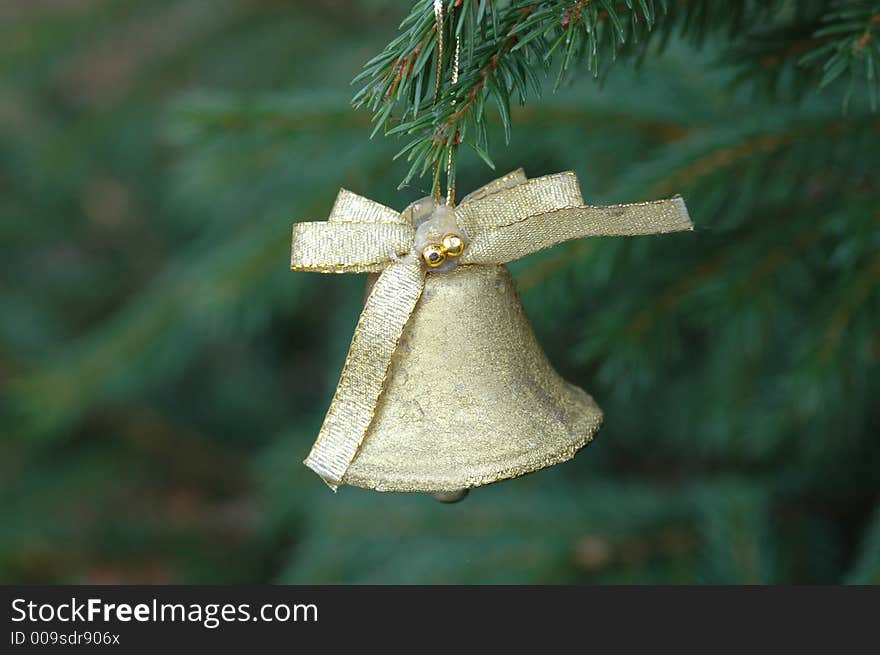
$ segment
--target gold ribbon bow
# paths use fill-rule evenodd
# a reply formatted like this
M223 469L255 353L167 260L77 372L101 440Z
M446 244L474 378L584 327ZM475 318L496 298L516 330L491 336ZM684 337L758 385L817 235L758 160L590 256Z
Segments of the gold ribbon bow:
M320 433L304 463L335 490L342 480L370 427L397 344L412 313L416 310L428 270L414 247L416 228L406 215L343 189L339 192L328 221L298 223L293 226L291 269L328 273L379 273L359 319L341 377ZM584 206L576 174L567 172L528 180L521 168L473 192L453 209L457 223L469 240L457 263L464 265L503 264L567 240L597 236L628 236L693 230L683 198L608 206Z

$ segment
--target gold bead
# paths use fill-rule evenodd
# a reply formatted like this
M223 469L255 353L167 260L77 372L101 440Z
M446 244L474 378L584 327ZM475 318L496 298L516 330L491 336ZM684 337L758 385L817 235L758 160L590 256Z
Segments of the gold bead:
M441 245L446 255L453 258L461 256L465 247L464 240L459 235L452 233L444 235L441 241Z
M429 244L422 251L422 257L429 268L436 268L442 265L446 259L446 254L441 245Z

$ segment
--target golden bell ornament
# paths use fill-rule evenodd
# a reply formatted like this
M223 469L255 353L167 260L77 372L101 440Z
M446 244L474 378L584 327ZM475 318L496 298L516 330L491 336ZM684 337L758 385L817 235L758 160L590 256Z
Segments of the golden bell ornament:
M428 492L442 502L457 502L470 488L521 475L567 460L592 439L602 423L602 411L586 392L564 381L552 368L536 339L505 263L569 239L597 236L631 236L693 229L682 199L602 207L584 205L574 173L565 173L529 180L520 169L470 194L455 208L423 198L400 213L349 192L341 190L328 222L295 224L291 262L292 270L372 273L367 296L334 399L306 463L335 490L341 483L383 491Z
M418 310L409 320L395 352L371 426L341 482L382 491L453 492L509 478L565 461L592 439L602 422L602 412L588 394L563 380L550 365L535 336L516 291L515 283L505 266L462 266L446 274L427 275Z

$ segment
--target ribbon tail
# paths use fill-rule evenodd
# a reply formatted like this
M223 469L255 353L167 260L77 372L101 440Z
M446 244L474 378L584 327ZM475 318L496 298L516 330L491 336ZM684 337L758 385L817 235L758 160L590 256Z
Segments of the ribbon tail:
M417 304L424 286L425 272L416 259L406 259L391 264L380 275L368 297L357 325L339 383L318 437L304 463L317 474L335 491L355 457L373 419L395 351L405 327Z

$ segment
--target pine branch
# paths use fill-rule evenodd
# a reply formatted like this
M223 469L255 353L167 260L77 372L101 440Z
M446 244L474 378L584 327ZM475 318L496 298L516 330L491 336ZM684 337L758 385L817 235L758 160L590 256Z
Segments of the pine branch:
M436 184L442 166L465 142L492 168L486 113L495 104L507 140L510 135L510 107L512 98L524 105L530 92L539 95L543 86L538 73L557 67L556 86L577 66L585 67L596 79L604 76L612 63L624 56L645 57L652 41L660 47L676 32L699 47L713 34L727 42L728 57L750 77L768 76L770 89L776 84L784 67L796 68L801 78L809 78L812 67L821 66L823 73L818 87L825 88L848 71L851 79L844 101L852 94L858 68L864 68L871 106L877 107L877 61L880 56L880 2L876 0L811 0L795 4L781 0L765 2L747 1L731 6L707 0L690 0L674 3L663 0L560 0L491 2L487 0L446 0L440 90L436 93L438 34L431 0L419 0L401 25L401 34L368 63L354 82L363 84L352 103L373 110L374 131L409 139L397 156L405 156L410 166L402 185L433 170ZM455 37L461 40L460 75L457 85L451 83Z
M880 65L880 3L875 0L850 1L838 0L833 3L833 10L823 17L822 27L812 36L823 43L800 58L799 64L805 68L821 67L820 89L826 87L847 74L849 78L844 97L844 108L846 108L854 91L856 78L863 68L870 106L873 112L877 109L880 80L876 71Z
M450 76L455 48L448 46L444 49L438 102L434 103L438 37L432 1L420 0L401 25L403 32L367 65L355 82L366 82L354 99L355 106L369 108L374 112L375 130L411 138L397 156L405 155L411 166L403 184L446 161L461 142L470 145L491 168L486 120L487 101L494 98L507 139L510 133L510 105L512 96L524 103L530 89L538 96L542 86L535 71L546 70L557 53L561 58L561 74L574 61L585 58L596 75L607 50L614 58L619 47L649 30L656 16L653 0L618 6L608 0L578 0L537 2L514 0L500 7L483 0L456 0L446 3L447 11L455 19L445 21L444 43L453 44L457 35L462 40L459 81L453 85Z

